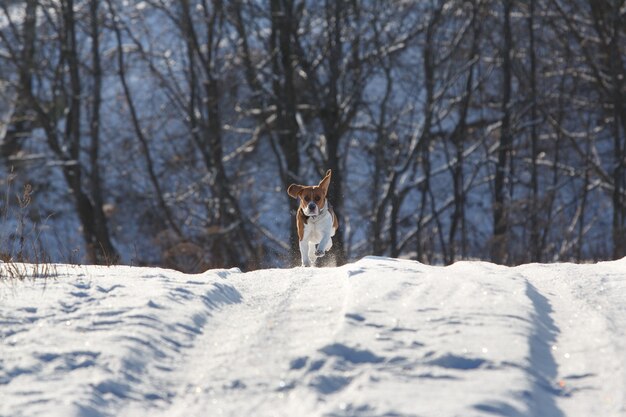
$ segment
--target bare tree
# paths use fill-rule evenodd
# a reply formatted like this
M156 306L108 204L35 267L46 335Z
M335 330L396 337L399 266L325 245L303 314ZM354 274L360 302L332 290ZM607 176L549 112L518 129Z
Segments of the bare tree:
M510 175L509 168L512 147L511 116L512 75L511 56L513 49L513 43L511 21L512 0L502 0L503 24L503 42L501 47L502 63L502 92L501 111L502 115L497 159L494 182L493 238L492 243L491 259L497 263L502 263L507 261L509 218L509 210L506 195L506 182Z
M87 261L95 263L111 263L117 258L117 253L111 242L107 225L107 221L102 208L102 190L98 180L97 151L99 136L99 75L98 68L94 67L94 91L95 97L92 110L90 158L88 166L92 173L91 182L84 179L85 168L81 159L81 151L84 142L82 128L82 113L84 102L80 54L77 41L78 35L76 12L77 6L70 0L57 4L49 4L27 3L31 14L36 15L38 6L47 11L48 23L55 37L54 42L44 46L51 49L43 52L57 60L49 63L53 70L46 74L49 78L37 80L41 84L46 84L49 88L36 91L27 79L26 73L34 69L34 59L32 51L38 39L33 39L31 34L24 38L28 44L21 49L29 52L20 54L11 48L11 59L14 65L23 72L22 93L30 110L35 114L36 124L43 129L49 147L58 161L73 198L76 212L80 222L85 243ZM98 48L96 38L92 50L94 65L99 65L99 56L94 48ZM92 20L92 35L97 37L98 21ZM26 23L25 30L31 31L33 23L30 18ZM43 77L42 68L37 68L36 73ZM60 117L50 110L58 110ZM59 103L63 108L54 109Z

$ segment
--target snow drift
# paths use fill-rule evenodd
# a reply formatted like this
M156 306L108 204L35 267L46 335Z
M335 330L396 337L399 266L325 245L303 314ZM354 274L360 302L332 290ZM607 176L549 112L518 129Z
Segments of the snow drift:
M242 273L237 270L212 270L195 276L162 269L122 267L75 267L59 265L57 278L2 282L0 290L0 416L303 416L617 416L624 415L626 322L626 260L589 265L537 264L509 268L482 262L460 262L448 267L433 267L410 261L369 257L339 268L276 269Z

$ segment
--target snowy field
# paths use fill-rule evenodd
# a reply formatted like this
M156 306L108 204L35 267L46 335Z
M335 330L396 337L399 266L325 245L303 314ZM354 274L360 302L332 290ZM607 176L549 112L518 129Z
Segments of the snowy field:
M416 262L372 257L338 268L267 270L245 273L234 270L215 270L194 276L168 270L125 267L83 267L57 266L58 277L20 282L4 280L0 283L0 417L195 416L388 416L461 416L605 417L626 416L626 260L587 265L561 264L537 264L508 268L482 262L460 262L448 267L431 267Z

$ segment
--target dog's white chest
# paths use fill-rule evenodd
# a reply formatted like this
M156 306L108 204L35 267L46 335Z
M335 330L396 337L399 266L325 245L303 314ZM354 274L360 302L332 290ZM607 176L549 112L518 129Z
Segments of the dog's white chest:
M334 236L334 233L332 216L327 210L322 214L315 217L310 217L304 227L304 235L303 240L314 243L319 243L325 235Z

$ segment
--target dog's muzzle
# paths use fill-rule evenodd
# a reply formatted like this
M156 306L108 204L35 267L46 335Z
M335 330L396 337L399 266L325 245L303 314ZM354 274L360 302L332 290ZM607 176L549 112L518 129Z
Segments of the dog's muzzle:
M312 202L308 204L308 205L304 210L304 214L308 216L315 216L319 214L319 210L317 204L316 204L313 202Z

